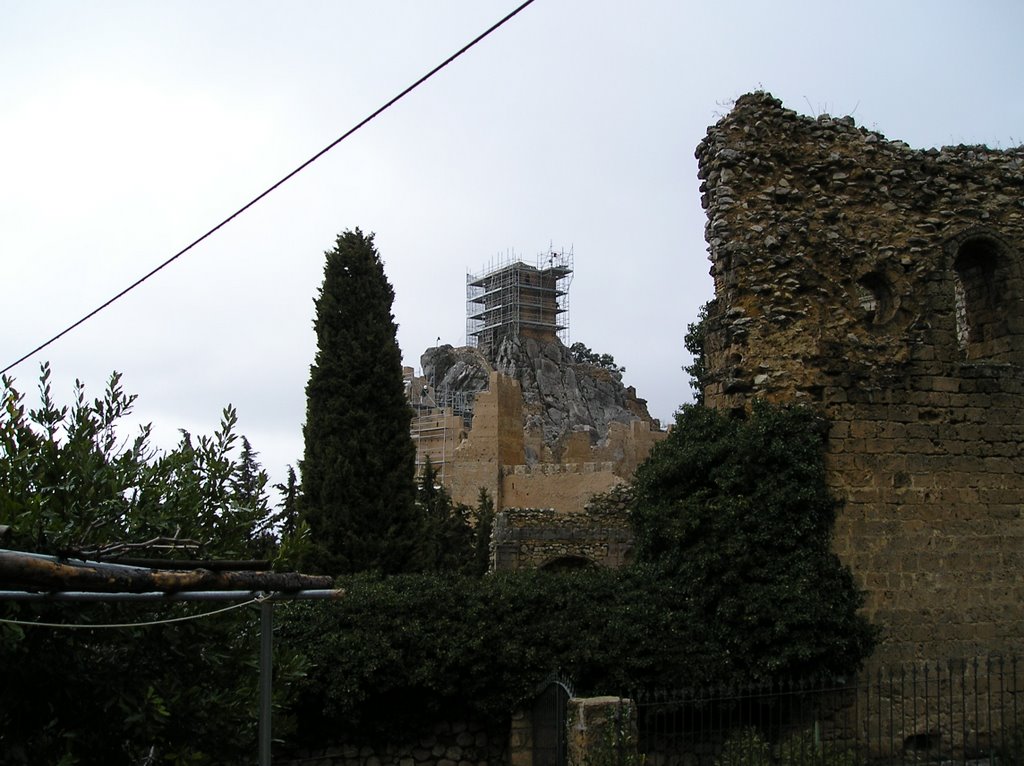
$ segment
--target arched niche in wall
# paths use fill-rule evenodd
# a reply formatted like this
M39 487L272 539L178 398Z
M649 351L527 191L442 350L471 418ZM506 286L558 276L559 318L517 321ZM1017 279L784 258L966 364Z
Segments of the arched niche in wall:
M886 324L892 320L900 304L899 298L889 277L881 270L872 270L859 277L856 282L856 290L859 307L868 326L878 326Z
M569 571L597 567L596 563L590 559L579 555L563 555L547 560L538 568L545 571Z
M973 230L958 237L950 243L956 341L967 360L1009 361L1019 353L1019 346L1021 297L1020 268L1009 246L997 236L985 230Z

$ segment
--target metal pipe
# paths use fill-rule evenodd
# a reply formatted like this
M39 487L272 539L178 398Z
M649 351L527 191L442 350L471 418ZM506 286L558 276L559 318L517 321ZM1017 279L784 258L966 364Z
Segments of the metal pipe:
M291 600L331 600L343 598L344 591L339 589L323 590L310 589L302 591L266 593L262 591L198 591L169 593L151 592L143 593L59 592L0 591L0 600L40 602L54 601L103 602L150 602L215 601L243 601L261 598L260 609L261 621L259 699L259 766L271 766L272 720L272 616L273 602Z
M334 600L344 597L344 591L339 589L310 589L290 592L238 591L181 591L172 593L154 592L135 593L115 592L65 591L42 592L28 591L0 591L0 600L37 602L58 601L99 602L160 602L219 601L242 601L264 598L271 601L306 600Z
M272 617L273 603L267 599L260 604L261 621L260 675L259 684L260 704L259 717L259 766L271 766L272 674Z

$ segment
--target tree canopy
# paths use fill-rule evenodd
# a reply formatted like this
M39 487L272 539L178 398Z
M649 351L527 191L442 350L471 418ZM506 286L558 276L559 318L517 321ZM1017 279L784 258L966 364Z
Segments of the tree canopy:
M707 369L705 348L709 315L714 306L714 299L701 306L696 320L687 325L687 330L684 336L684 347L691 355L691 364L684 365L683 369L690 377L689 383L696 404L704 404L704 390L709 381Z
M372 571L387 573L422 571L427 565L422 514L416 510L415 449L410 434L411 410L405 395L401 356L396 337L397 329L391 312L394 295L372 237L357 229L339 234L334 248L326 253L324 280L315 302L317 349L306 389L307 413L304 428L304 457L301 463L301 510L312 532L312 548L302 567L311 571L332 574Z
M588 364L620 374L625 372L625 367L618 365L612 355L606 353L602 354L597 353L581 342L575 342L568 348L572 359L577 363L584 364Z
M232 763L252 753L256 725L257 675L253 668L258 649L256 619L242 610L170 624L167 618L193 618L211 609L194 604L28 603L0 602L0 624L0 763L134 764L150 753L167 763ZM38 406L30 409L10 378L3 378L0 405L0 525L8 527L4 546L38 553L83 556L161 538L171 546L158 552L161 558L260 558L287 555L291 542L279 549L274 531L276 520L265 491L266 477L250 444L235 433L237 418L232 407L225 408L220 428L209 437L182 433L178 446L164 453L151 446L148 425L127 438L120 430L136 398L124 393L119 374L112 375L103 395L90 401L83 384L77 383L71 405L58 405L52 393L49 366L43 365ZM302 668L298 656L286 649L277 654L280 678L291 678ZM50 627L39 623L86 626L77 628ZM278 732L286 731L286 720L278 720ZM279 703L286 688L277 688Z
M637 560L653 566L656 576L670 578L684 588L695 618L714 639L717 651L753 678L854 670L872 649L876 632L858 612L864 598L850 572L830 549L836 505L825 480L824 452L825 420L807 408L772 406L758 401L745 418L693 405L683 406L667 439L657 444L636 473L633 518Z

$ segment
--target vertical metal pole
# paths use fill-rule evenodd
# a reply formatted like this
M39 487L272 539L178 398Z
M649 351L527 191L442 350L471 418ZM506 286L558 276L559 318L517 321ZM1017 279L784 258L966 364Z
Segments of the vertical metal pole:
M259 729L259 766L271 766L271 708L272 686L272 614L273 604L268 598L260 604L261 625L260 640Z

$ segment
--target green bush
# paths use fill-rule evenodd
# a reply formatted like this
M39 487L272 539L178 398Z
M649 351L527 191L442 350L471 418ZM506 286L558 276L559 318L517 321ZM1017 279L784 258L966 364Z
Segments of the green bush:
M0 764L137 764L151 754L165 764L236 763L251 754L255 739L258 702L258 618L243 608L193 621L102 629L102 625L133 626L212 612L210 604L140 603L0 602L0 627ZM220 428L210 436L182 433L178 445L166 453L151 446L148 425L131 438L121 432L136 398L123 392L120 375L113 374L101 396L90 400L79 382L70 405L59 405L52 394L49 365L42 365L38 405L30 409L10 378L0 378L0 525L6 528L5 548L76 557L113 543L137 543L161 537L178 539L180 549L158 551L160 558L257 558L283 555L291 543L279 548L272 529L276 521L266 491L266 477L247 441L236 434L236 411L226 407ZM303 673L303 658L284 650L277 654L277 704L285 703L286 680ZM287 717L276 718L277 732L287 732ZM96 627L53 628L47 623Z
M343 728L382 734L406 731L446 715L463 715L494 722L505 720L510 711L533 694L537 682L557 667L577 678L595 680L609 674L622 684L626 679L614 669L612 658L622 650L608 623L620 625L623 579L613 572L551 574L540 572L522 572L483 578L448 575L416 575L381 578L354 576L339 581L347 596L339 602L297 604L280 611L280 642L301 649L314 668L303 685L299 711L307 736Z
M772 763L771 748L759 731L753 727L743 727L734 732L726 739L721 752L715 760L715 766L767 766Z
M682 407L668 438L658 444L636 474L633 521L638 559L654 569L660 578L676 583L688 596L690 616L707 632L711 651L725 664L726 678L753 681L850 673L872 652L877 633L858 612L864 600L849 571L830 549L836 502L826 486L824 463L825 420L808 409L757 404L748 417L734 417L696 406Z
M557 573L526 571L493 574L482 579L450 575L354 576L339 581L348 595L338 602L293 605L282 619L281 640L306 656L312 668L301 690L299 717L309 738L346 727L364 732L401 733L443 715L465 715L498 722L534 694L536 684L554 669L567 674L587 693L617 693L639 688L696 687L790 677L852 672L872 650L875 633L857 612L862 596L828 547L835 504L825 488L821 449L823 422L804 410L758 407L748 420L735 420L700 408L683 408L674 431L637 474L635 518L639 562L621 571L594 569Z
M822 742L815 727L794 733L783 739L779 746L779 766L857 766L859 761L853 750L832 743Z

